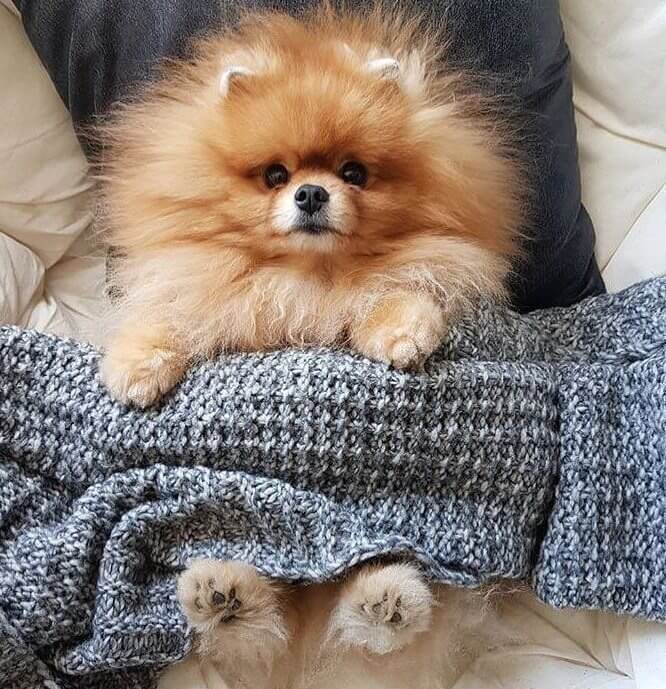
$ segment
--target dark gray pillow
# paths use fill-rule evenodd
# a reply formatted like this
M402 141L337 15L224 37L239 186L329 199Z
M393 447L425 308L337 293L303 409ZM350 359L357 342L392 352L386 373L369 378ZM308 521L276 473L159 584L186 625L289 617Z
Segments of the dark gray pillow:
M512 286L514 305L520 310L570 304L605 290L594 256L594 229L581 200L568 48L564 38L557 0L411 0L437 22L445 22L451 41L449 58L457 67L470 68L490 77L483 83L518 105L513 110L527 128L524 138L531 180L535 193L526 246L526 258L519 268ZM105 112L110 104L127 96L138 82L150 77L161 57L186 55L191 39L230 21L237 3L219 0L16 0L28 34L77 124L85 124L94 116ZM253 0L239 3L284 8L295 11L312 4L317 0Z

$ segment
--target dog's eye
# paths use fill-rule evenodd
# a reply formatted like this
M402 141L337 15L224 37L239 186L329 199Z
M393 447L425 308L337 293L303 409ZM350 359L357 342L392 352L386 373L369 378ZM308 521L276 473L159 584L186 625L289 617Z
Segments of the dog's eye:
M281 164L272 164L265 169L264 174L264 181L268 188L274 188L286 184L289 179L289 173L286 167Z
M364 165L355 161L349 161L344 163L339 172L340 178L346 183L352 185L361 187L366 184L368 177L368 172Z

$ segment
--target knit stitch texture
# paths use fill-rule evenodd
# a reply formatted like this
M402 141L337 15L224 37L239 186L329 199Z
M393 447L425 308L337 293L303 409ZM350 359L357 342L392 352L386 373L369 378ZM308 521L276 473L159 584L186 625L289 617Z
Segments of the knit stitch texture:
M431 578L468 586L500 577L528 579L541 599L556 606L594 607L666 621L666 279L654 279L616 295L593 298L569 309L555 309L522 316L486 306L458 326L421 373L400 373L347 352L300 350L224 357L195 369L161 407L143 412L125 407L111 400L97 378L98 351L80 343L13 328L0 329L0 677L5 687L148 687L156 667L182 657L191 644L175 599L174 577L194 555L245 559L267 574L291 580L319 580L342 573L348 566L379 554L408 553L420 560Z

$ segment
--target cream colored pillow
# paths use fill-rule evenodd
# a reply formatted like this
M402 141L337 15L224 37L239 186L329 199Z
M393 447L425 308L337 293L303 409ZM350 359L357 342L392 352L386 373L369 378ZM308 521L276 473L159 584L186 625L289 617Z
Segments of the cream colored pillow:
M92 224L90 182L86 160L73 130L71 119L27 38L17 15L4 4L0 6L0 82L2 86L2 106L0 110L0 275L0 321L71 335L78 327L78 322L91 315L91 308L101 293L102 260L90 258L90 248L84 236Z
M666 2L662 0L597 0L593 2L562 0L561 4L567 40L572 53L574 89L584 201L594 221L597 237L597 258L608 288L615 291L641 279L666 274Z

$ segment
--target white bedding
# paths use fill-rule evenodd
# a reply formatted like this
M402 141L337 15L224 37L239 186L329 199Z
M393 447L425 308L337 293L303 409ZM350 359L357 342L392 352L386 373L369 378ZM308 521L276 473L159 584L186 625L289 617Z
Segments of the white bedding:
M574 89L584 201L594 222L597 234L597 258L609 291L616 291L642 279L666 273L666 2L662 0L561 0L566 35L572 52Z
M561 0L565 24L573 56L576 105L584 199L597 228L599 262L609 289L618 289L648 276L666 274L666 4L663 0ZM22 31L18 18L6 8L10 0L0 1L0 321L67 335L88 333L103 296L104 261L91 240L90 184L86 164L68 115ZM529 642L481 657L455 685L455 689L661 689L666 686L666 626L593 612L564 612L551 610L525 595L516 599L506 616L506 624ZM177 689L215 688L194 671L177 681Z
M99 306L102 296L104 269L103 256L94 254L91 238L91 183L85 158L73 130L71 119L27 39L16 16L0 5L0 323L11 323L61 334L74 334L86 327Z

